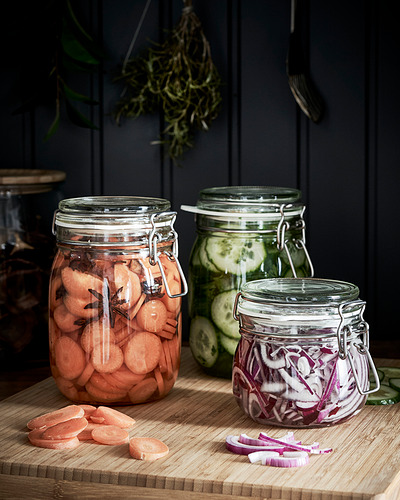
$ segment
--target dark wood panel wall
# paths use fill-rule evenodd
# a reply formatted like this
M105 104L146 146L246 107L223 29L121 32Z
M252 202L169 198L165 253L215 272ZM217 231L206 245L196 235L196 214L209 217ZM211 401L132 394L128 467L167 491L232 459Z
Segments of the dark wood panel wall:
M400 37L396 22L394 0L358 0L331 2L303 0L304 41L313 79L320 91L326 104L325 116L320 124L311 123L296 105L288 86L285 63L290 25L290 0L194 0L194 6L210 42L214 60L223 79L223 104L221 113L208 132L196 135L194 149L188 152L179 167L168 160L159 146L150 145L163 126L161 115L147 116L117 126L111 115L122 88L113 81L115 70L125 56L147 0L86 0L75 4L85 25L103 45L108 57L94 76L80 75L74 81L79 90L99 100L90 117L99 127L98 131L78 128L63 120L57 133L46 143L43 138L53 117L51 108L42 106L31 113L13 116L12 112L20 103L20 66L27 60L40 61L41 54L30 51L29 43L18 35L18 21L29 17L36 2L12 2L2 17L2 68L0 108L2 167L63 169L68 175L62 190L65 197L99 194L160 196L170 199L174 209L178 211L177 229L180 237L180 257L185 271L195 234L193 216L180 211L180 204L195 204L199 190L205 187L238 184L300 187L306 207L308 247L318 276L347 280L358 285L367 304L366 317L371 326L371 341L386 342L387 354L400 356L397 314L400 276L398 257L400 238L397 230L399 174L399 69ZM152 0L133 50L133 56L151 40L161 41L165 30L176 23L182 7L182 0Z

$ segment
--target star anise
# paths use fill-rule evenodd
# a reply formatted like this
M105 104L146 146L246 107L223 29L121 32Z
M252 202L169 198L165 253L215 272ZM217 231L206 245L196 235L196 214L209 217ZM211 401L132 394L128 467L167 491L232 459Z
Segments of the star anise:
M151 298L160 298L165 294L161 292L162 286L162 278L161 276L152 279L151 282L144 281L142 284L142 290L144 294L145 294Z
M96 319L99 319L103 316L108 316L110 320L110 324L113 329L115 322L116 314L118 314L129 320L129 314L122 308L118 306L128 302L128 300L119 298L119 296L123 289L121 286L112 296L107 278L104 278L105 286L105 291L104 295L93 289L89 289L89 291L97 300L86 305L83 309L97 309L98 313Z

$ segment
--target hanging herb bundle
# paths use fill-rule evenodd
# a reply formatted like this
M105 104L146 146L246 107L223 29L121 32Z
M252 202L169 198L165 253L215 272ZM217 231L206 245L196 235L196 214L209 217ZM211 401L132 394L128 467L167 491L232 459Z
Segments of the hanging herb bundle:
M117 79L125 82L125 93L122 99L117 103L115 115L117 123L121 123L122 118L136 118L142 115L162 111L166 126L162 132L160 140L154 141L153 144L163 144L167 146L169 155L175 162L185 151L193 146L193 141L196 130L208 130L212 122L218 115L221 103L221 80L211 57L210 45L205 36L199 19L193 10L191 0L184 0L184 7L178 23L168 35L163 44L154 44L142 54L127 61Z

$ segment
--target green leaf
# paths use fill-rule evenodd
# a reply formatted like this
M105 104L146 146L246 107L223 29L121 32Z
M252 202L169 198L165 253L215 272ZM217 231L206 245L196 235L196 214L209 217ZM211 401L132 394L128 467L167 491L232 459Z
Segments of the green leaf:
M64 20L63 25L63 29L61 38L61 42L63 49L68 56L77 61L83 62L87 64L98 65L100 61L92 55L75 37L68 27L66 22Z
M47 132L46 136L44 137L44 141L46 141L52 137L58 129L60 121L60 109L58 105L57 104L56 110L56 114L54 119L50 127Z
M94 130L98 130L99 128L94 124L79 111L72 105L70 101L66 99L65 104L66 102L66 108L68 116L72 123L80 127L93 129Z
M83 28L76 17L74 12L73 11L71 4L69 0L67 0L67 11L70 17L74 24L77 28L86 38L92 42L93 42L93 39Z
M78 101L83 102L90 105L94 105L99 104L98 101L92 99L87 96L86 96L75 91L69 87L67 86L65 82L63 82L63 89L67 98L74 101Z

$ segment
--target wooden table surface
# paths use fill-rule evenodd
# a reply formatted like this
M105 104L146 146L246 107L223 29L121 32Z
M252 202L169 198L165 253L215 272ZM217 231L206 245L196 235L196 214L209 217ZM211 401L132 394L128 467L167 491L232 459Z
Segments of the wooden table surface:
M171 452L166 458L150 464L131 459L127 451L120 447L105 447L85 442L76 450L62 452L31 447L26 436L26 421L36 415L67 405L68 401L59 393L52 378L48 378L0 402L0 499L12 499L93 498L174 499L235 500L239 499L342 500L392 500L400 498L400 404L387 407L366 406L354 419L330 428L294 430L296 437L306 443L318 440L322 447L334 447L334 453L322 456L312 456L308 466L296 469L279 469L249 463L247 457L232 454L225 449L226 434L246 433L255 437L260 429L278 437L286 431L275 427L262 427L244 415L236 404L232 395L230 381L207 376L198 368L187 347L183 349L181 373L175 386L167 397L159 402L120 408L137 420L134 433L158 437L169 445ZM399 360L384 360L385 365L400 366ZM28 383L22 378L13 382L11 375L6 384ZM35 377L47 376L46 372L36 368Z

